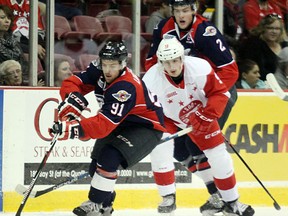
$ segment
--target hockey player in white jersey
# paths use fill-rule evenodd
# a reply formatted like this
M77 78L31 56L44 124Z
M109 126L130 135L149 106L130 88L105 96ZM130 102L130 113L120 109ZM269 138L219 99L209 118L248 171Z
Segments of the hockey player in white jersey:
M143 79L149 89L157 96L163 107L167 129L170 134L191 125L194 130L188 134L191 139L204 153L208 160L214 180L216 186L225 204L223 211L224 215L229 216L235 216L239 215L246 216L250 216L254 215L254 211L252 207L238 201L239 197L234 171L232 158L227 151L223 135L218 124L217 120L222 114L230 95L226 87L216 74L210 65L207 61L196 57L184 56L184 49L180 42L175 38L163 38L159 45L157 52L158 63L150 68L143 77ZM167 158L163 157L162 161L158 159L154 159L154 155L162 155L167 150L171 150L162 144L155 148L151 154L152 169L169 163L171 153L166 153ZM209 216L215 214L205 214Z

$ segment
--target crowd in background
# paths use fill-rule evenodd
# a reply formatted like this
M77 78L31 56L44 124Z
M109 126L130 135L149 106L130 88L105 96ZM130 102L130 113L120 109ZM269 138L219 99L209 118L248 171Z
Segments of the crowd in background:
M288 88L288 65L287 48L288 42L287 37L288 19L288 6L285 0L224 0L223 33L228 43L236 61L239 67L239 78L237 82L237 88L252 89L263 89L268 88L264 82L268 73L274 73L281 84L281 88ZM11 62L4 67L0 67L0 85L29 85L28 79L29 39L29 1L25 0L0 0L0 63L4 63L8 60L15 60L20 64L21 76L21 82L12 83L7 81L7 77L20 76L16 73L8 73L3 69L12 64ZM70 0L55 0L55 15L65 17L69 23L72 32L76 29L73 23L73 17L86 15L96 17L103 21L106 16L116 15L127 17L132 20L132 5L130 0L100 0L96 1ZM99 38L90 38L82 35L80 36L55 38L55 53L66 55L72 58L73 61L66 60L72 70L66 74L70 75L81 70L79 59L80 54L87 54L94 55L96 59L103 43L99 43ZM148 0L141 0L141 21L145 16L144 23L141 23L143 35L141 38L141 59L145 59L149 47L154 26L161 20L171 16L171 11L169 5L169 0L156 1ZM38 16L38 69L39 79L38 86L45 86L45 57L46 53L45 44L46 39L45 34L46 0L39 0ZM198 13L203 15L212 22L215 22L215 0L198 0ZM125 29L122 34L124 40L130 41L131 38ZM59 86L58 76L55 69L55 86ZM93 9L93 5L98 5L99 12L96 15L96 9ZM103 24L103 32L108 31ZM59 59L54 58L58 66ZM146 73L142 66L140 71ZM131 43L127 42L129 48ZM132 53L132 47L129 52Z

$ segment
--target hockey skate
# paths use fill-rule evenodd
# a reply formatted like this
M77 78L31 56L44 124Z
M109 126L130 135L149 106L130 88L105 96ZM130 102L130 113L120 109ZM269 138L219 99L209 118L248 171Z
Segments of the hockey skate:
M109 201L109 205L107 207L103 207L102 212L102 216L111 216L113 211L114 211L113 206L114 201L116 196L116 192L114 191L112 194L111 198L110 196L111 200Z
M95 203L89 200L83 203L79 206L75 208L74 208L73 212L75 215L82 216L111 216L114 210L112 206L116 196L115 190L111 196L109 203L110 204L106 207L103 207L102 203Z
M211 195L205 204L203 204L200 208L200 212L201 212L203 216L213 216L217 213L222 211L224 207L224 203L221 198L219 194L217 193L215 193Z
M78 216L100 216L104 215L102 214L104 210L103 209L102 204L95 203L89 200L83 203L79 206L75 208L74 207L73 213Z
M249 205L244 204L239 202L240 201L236 201L231 203L226 203L224 208L223 213L226 216L253 216L255 212L253 208Z
M176 208L176 198L175 194L170 194L168 195L167 195L163 197L163 201L159 204L158 209L158 213L162 215L170 215L170 216L174 215L174 211Z

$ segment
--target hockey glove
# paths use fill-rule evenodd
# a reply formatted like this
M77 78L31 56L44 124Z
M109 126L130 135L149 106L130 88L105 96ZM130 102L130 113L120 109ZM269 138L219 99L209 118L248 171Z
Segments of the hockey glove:
M50 131L52 134L59 133L58 141L59 140L64 140L77 138L84 137L84 132L79 122L80 121L74 120L70 121L56 122L55 123L50 130Z
M64 121L68 119L76 119L81 116L82 111L88 106L88 102L85 97L78 92L73 92L69 94L67 98L59 104L58 109L58 113L59 121Z
M216 119L209 118L203 115L201 110L196 110L195 112L190 115L189 120L190 118L190 123L193 129L192 134L197 135L206 134L204 133L209 133L209 130L212 125L212 122Z

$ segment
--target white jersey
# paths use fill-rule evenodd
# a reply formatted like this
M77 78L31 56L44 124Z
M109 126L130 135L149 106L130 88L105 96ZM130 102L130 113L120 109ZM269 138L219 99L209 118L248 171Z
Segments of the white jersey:
M166 75L159 63L151 67L144 75L143 80L148 88L152 93L156 94L161 104L162 104L165 116L173 120L176 126L183 129L187 127L191 113L194 112L201 106L207 111L208 116L218 118L222 113L226 104L221 104L217 104L217 101L211 99L208 103L209 96L218 95L214 98L231 97L225 86L213 70L209 63L205 60L195 57L185 56L184 61L184 87L182 88L171 82L168 75Z

